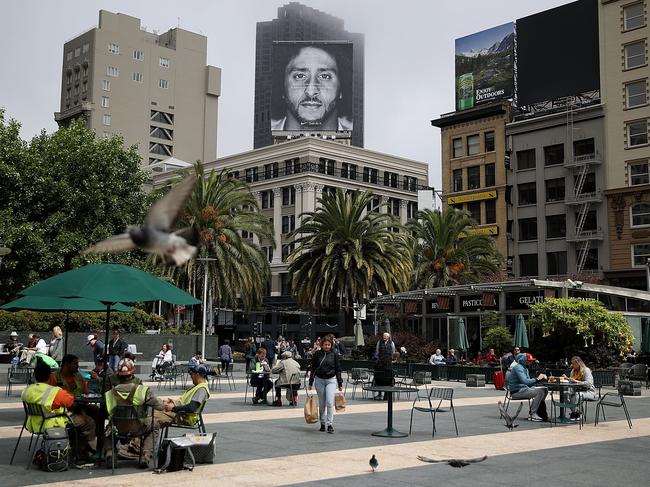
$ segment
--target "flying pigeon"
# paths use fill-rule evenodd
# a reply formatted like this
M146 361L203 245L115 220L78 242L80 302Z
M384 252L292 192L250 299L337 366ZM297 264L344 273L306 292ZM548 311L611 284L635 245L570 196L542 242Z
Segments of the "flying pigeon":
M506 411L501 402L499 400L498 404L498 408L500 412L501 416L505 421L505 426L512 431L514 428L518 427L518 424L514 424L514 422L517 418L522 409L523 403L520 403L518 408L514 416L510 416Z
M140 248L146 252L156 255L166 264L171 265L181 266L196 254L197 248L189 242L194 241L188 228L171 232L171 227L178 214L191 194L197 180L195 174L187 177L176 185L150 208L145 218L144 224L140 226L130 226L124 234L116 235L85 249L81 254L122 252Z
M417 456L417 459L423 462L430 463L446 463L451 466L457 468L461 468L469 465L473 463L477 463L485 461L489 457L485 456L479 458L469 459L456 459L436 460L421 456Z
M369 464L372 469L373 473L378 468L379 464L379 463L377 459L374 454L373 454L370 460L369 459Z

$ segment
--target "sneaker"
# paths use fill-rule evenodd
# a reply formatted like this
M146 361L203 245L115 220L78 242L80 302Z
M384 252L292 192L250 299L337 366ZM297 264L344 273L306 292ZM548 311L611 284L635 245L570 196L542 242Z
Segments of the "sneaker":
M334 430L332 425L329 425L327 428L327 433L332 434L334 433Z
M326 430L325 424L321 424L320 429L320 430L318 431L323 432Z
M282 402L278 400L276 400L271 404L276 407L280 407L282 406Z
M254 397L253 399L252 397L252 402L254 405L258 404L259 400L259 399Z
M296 406L297 404L297 402L295 401L290 401L289 405L292 406Z
M536 422L542 422L543 420L540 416L535 413L528 418L529 421Z

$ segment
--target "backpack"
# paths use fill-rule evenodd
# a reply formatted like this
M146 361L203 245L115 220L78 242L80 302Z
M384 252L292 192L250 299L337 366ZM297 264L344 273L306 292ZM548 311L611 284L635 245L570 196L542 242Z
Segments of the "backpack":
M68 468L71 450L68 435L66 428L47 428L43 436L43 460L41 465L44 471L55 472L66 471Z

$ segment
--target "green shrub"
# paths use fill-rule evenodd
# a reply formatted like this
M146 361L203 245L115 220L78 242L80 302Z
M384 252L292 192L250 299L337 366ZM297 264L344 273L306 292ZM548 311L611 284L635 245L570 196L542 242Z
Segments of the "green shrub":
M508 329L503 326L494 326L487 331L483 337L483 346L485 349L494 348L497 355L500 355L511 348L513 338Z

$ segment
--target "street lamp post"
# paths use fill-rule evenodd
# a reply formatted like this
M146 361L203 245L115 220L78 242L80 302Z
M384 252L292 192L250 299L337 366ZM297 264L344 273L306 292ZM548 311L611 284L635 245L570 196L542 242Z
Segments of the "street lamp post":
M208 263L212 261L216 261L216 258L203 257L195 259L204 263L204 277L203 300L203 305L202 328L202 343L201 347L202 357L206 358L205 351L206 332L207 312L207 297L208 275Z

